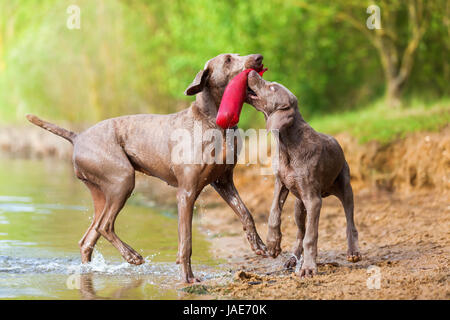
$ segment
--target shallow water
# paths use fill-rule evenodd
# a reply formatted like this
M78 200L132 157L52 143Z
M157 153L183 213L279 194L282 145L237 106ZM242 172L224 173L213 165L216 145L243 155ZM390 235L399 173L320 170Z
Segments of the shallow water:
M116 233L125 241L146 258L146 263L140 266L134 266L125 262L114 247L103 239L99 240L91 263L82 266L79 251L78 242L90 224L93 210L90 195L86 187L75 178L70 164L63 161L45 161L0 159L0 299L90 299L103 298L126 299L165 299L194 298L179 290L179 269L175 263L177 247L177 220L174 212L143 204L138 195L133 195L118 217L116 223ZM221 276L222 272L215 261L210 257L208 243L198 231L194 229L193 252L194 273L204 279Z

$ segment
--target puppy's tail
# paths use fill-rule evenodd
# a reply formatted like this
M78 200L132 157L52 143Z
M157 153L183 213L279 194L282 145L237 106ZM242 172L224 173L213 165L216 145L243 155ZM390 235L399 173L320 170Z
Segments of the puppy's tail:
M58 135L67 140L73 144L73 142L77 135L76 133L70 131L60 127L56 125L45 121L41 119L34 115L30 114L26 115L27 119L32 123L49 131L54 134Z

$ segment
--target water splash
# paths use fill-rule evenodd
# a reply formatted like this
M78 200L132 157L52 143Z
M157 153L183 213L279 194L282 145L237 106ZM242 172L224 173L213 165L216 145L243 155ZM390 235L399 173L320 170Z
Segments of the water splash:
M297 259L296 255L292 253L291 256L295 258L296 262L295 272L297 275L300 271L301 267L303 263L303 254L301 255L299 259Z
M121 275L140 275L153 274L151 275L171 274L176 273L176 267L167 263L154 263L151 259L156 255L149 256L144 259L146 263L136 266L137 265L132 265L124 261L119 263L107 262L103 255L99 251L94 249L92 261L86 264L79 264L75 266L69 266L68 269L69 273L97 273Z
M153 262L152 260L156 254L146 257L144 264L136 266L123 261L107 261L103 255L98 251L94 250L92 261L83 265L78 257L48 258L32 258L22 257L0 256L0 273L15 274L63 274L63 275L91 273L109 275L130 275L139 276L145 275L170 277L177 280L179 276L179 266L174 263L160 262ZM204 279L210 279L223 276L225 272L208 266L194 266L194 270L196 269L198 276Z

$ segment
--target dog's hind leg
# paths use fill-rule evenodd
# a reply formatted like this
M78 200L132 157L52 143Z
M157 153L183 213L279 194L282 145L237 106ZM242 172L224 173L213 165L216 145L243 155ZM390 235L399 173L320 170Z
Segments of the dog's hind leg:
M288 269L296 266L298 261L300 258L303 251L303 241L305 234L306 227L305 229L306 216L307 212L302 200L297 198L295 201L295 207L294 211L295 215L295 221L298 228L297 233L296 242L294 250L294 256L288 259L284 266Z
M300 190L302 190L302 199L306 209L306 222L305 235L303 239L303 258L304 258L300 272L300 277L310 277L317 273L317 264L316 262L318 250L317 251L319 219L322 203L321 192L307 181L299 181Z
M96 243L100 236L100 234L94 227L98 220L105 206L105 197L102 191L95 185L87 181L83 181L87 186L91 192L93 200L94 206L94 215L93 220L82 239L79 241L82 263L86 263L90 261L94 247Z
M141 255L120 239L116 234L114 228L114 224L117 216L134 189L135 181L134 171L131 167L129 170L123 170L115 173L115 178L114 182L110 182L102 188L105 194L106 202L101 216L95 224L95 229L113 245L121 254L128 263L139 265L145 262Z
M344 208L346 218L347 226L346 230L348 246L347 256L347 260L351 262L356 262L361 260L361 256L358 244L358 232L355 225L354 218L354 200L352 188L350 182L350 171L347 163L346 162L338 177L335 182L333 195L334 194L337 196L341 202Z
M134 189L135 183L135 172L133 167L120 146L110 145L108 152L103 152L103 148L93 149L90 144L76 146L78 151L74 157L74 165L77 176L85 182L90 189L93 196L96 207L96 214L92 225L81 241L84 248L96 241L101 234L104 237L119 251L126 261L132 264L140 264L144 263L144 259L134 250L120 239L115 233L114 228L115 219ZM88 260L89 250L86 248L86 253L83 259Z

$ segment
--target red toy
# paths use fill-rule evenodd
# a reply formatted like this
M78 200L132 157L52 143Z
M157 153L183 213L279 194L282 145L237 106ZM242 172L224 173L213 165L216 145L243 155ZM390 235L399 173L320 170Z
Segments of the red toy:
M255 69L246 69L233 78L229 83L226 88L223 95L216 119L216 124L225 129L235 126L239 121L240 115L245 98L246 94L248 73ZM267 71L267 67L258 72L262 76L265 71Z

